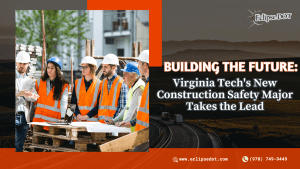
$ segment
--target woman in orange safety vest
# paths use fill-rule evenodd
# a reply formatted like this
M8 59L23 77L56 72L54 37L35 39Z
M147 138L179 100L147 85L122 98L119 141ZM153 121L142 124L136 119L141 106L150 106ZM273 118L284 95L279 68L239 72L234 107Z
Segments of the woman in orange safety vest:
M100 79L96 78L95 73L97 69L97 64L96 60L92 57L91 56L88 56L84 57L80 64L82 72L83 78L77 79L75 82L75 87L73 91L71 102L71 104L76 104L75 112L76 120L80 122L82 121L93 122L98 122L98 108L100 89L101 89L100 84Z
M67 109L68 99L68 92L69 86L67 81L63 77L61 70L61 60L57 57L52 57L47 61L47 65L46 70L41 78L36 80L36 90L39 96L38 100L35 102L36 106L35 114L34 115L33 122L58 122L61 118L61 114L65 114ZM45 131L50 129L44 126Z

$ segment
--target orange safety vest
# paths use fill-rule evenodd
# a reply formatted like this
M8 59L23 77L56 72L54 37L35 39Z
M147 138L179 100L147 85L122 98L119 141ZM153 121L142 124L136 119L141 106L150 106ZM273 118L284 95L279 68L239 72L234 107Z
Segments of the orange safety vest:
M149 82L148 82L143 92L143 93L139 110L137 114L136 121L135 131L141 130L141 129L149 127Z
M122 78L119 76L117 76L114 80L113 82L110 90L108 94L108 88L107 86L108 80L106 79L103 80L100 85L101 87L101 93L99 101L98 118L99 122L104 123L106 122L100 117L106 117L104 118L112 119L117 109L119 96L120 96L121 87L123 82Z
M98 79L93 80L93 81L88 90L86 92L85 81L84 83L84 78L80 78L75 81L75 91L77 99L77 102L78 108L82 116L85 115L87 115L97 104L97 99L100 92L100 82L102 82ZM98 115L93 116L95 117L89 118L85 121L96 122L98 121ZM76 121L75 118L74 121Z
M60 100L53 100L54 90L54 86L50 91L48 95L47 94L47 82L40 79L39 78L36 82L36 87L38 95L40 96L35 103L37 107L36 107L34 116L33 121L34 122L58 122L61 118L60 104ZM68 90L69 86L70 85L66 84L63 86L62 95L64 91L64 90ZM49 130L49 127L43 126L44 130Z

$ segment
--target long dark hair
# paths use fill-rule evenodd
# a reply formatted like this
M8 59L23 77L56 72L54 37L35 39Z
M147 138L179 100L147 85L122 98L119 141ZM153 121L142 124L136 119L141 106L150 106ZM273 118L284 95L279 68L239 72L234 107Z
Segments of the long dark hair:
M61 95L63 88L63 87L65 84L69 84L64 78L60 71L60 70L59 66L55 63L54 62L50 62L48 63L53 63L55 66L56 72L56 76L53 82L54 91L53 100L59 100L61 99ZM49 77L48 73L47 72L47 65L45 70L44 73L44 74L41 79L44 81L46 81Z

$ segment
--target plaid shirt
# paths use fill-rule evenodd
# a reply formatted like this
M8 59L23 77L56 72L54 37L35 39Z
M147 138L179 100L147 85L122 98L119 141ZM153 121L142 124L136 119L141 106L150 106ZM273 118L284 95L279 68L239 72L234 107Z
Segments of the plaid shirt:
M121 87L119 99L118 97L118 106L113 118L114 118L120 113L123 108L125 108L127 99L127 94L129 89L127 85L123 82ZM107 77L108 83L107 83L108 85L108 93L110 90L113 82L117 76L117 74L114 74L111 79L108 79Z

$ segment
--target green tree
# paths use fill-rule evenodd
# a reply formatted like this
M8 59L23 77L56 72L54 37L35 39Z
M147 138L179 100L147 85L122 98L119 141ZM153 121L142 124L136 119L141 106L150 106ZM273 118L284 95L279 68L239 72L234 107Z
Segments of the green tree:
M46 59L55 56L60 56L64 53L59 53L57 50L57 46L60 45L69 49L72 44L74 47L74 53L78 53L77 51L80 46L78 44L78 38L83 39L87 38L83 36L89 30L89 26L81 26L88 22L87 12L81 12L81 14L76 16L77 10L44 10L44 22L46 37ZM17 43L28 45L37 45L43 47L43 42L42 19L42 10L16 10L16 29ZM68 56L72 55L70 50L69 50L67 52L63 52Z

